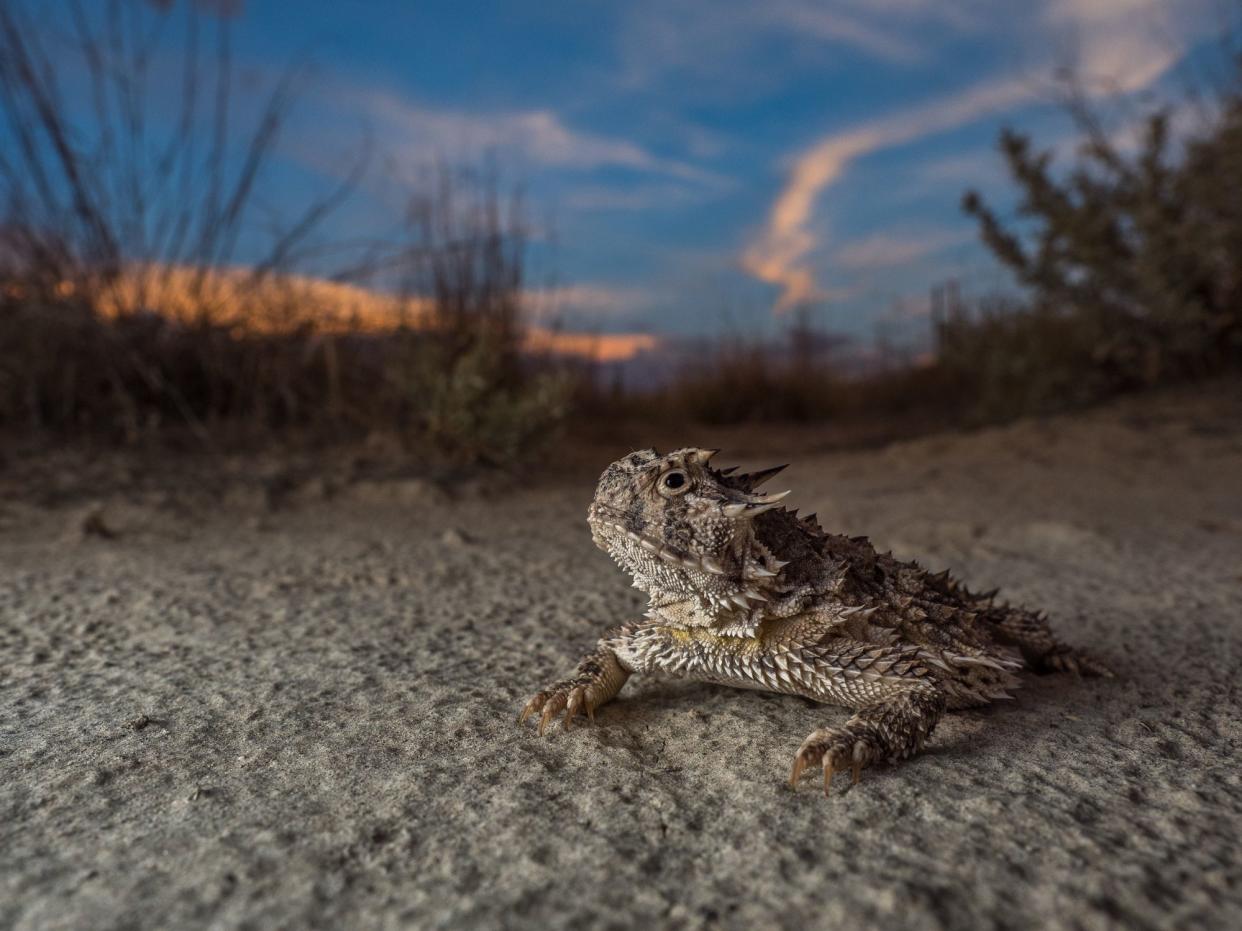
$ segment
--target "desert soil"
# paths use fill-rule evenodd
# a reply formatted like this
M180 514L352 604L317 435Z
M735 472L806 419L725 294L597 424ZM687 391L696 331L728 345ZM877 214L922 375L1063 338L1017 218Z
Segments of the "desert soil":
M1050 612L1063 636L1114 665L1114 681L1028 676L1015 702L946 717L925 753L904 765L877 768L825 799L810 780L795 794L785 783L794 750L812 728L844 720L848 712L792 698L675 681L636 680L589 725L540 738L514 721L527 696L569 669L604 627L637 614L642 598L592 544L583 518L599 468L626 449L603 450L590 471L563 468L480 495L415 481L342 483L314 478L278 497L245 489L174 496L105 491L97 505L40 496L28 462L0 505L0 926L24 929L249 927L810 928L1242 928L1242 406L1236 384L1217 391L1135 400L1091 413L850 453L804 453L787 473L793 501L833 530L872 536L879 546ZM754 432L734 445L750 466L796 456L787 444ZM721 445L701 429L686 444Z

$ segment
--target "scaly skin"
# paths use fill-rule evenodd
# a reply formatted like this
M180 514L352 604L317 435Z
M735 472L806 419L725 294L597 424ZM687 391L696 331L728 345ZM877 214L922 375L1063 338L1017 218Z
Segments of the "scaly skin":
M795 787L806 768L820 766L826 794L835 773L850 769L856 782L862 769L879 761L903 759L921 750L945 710L1008 699L1019 668L1111 676L1107 668L1057 641L1041 615L994 601L995 593L972 593L951 578L876 552L865 538L834 535L778 504L789 492L767 496L756 489L783 467L742 475L709 466L715 451L687 448L662 456L648 449L621 458L604 471L588 514L594 540L651 596L646 618L610 630L570 676L535 694L523 708L518 722L537 716L540 735L563 712L565 726L615 697L632 673L659 673L734 686L794 694L856 710L844 726L815 729L796 752L790 782Z

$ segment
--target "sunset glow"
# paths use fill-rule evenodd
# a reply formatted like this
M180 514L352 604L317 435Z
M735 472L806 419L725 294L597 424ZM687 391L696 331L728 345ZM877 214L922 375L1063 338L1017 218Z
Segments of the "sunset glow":
M274 334L305 330L327 334L382 333L403 326L421 330L430 326L431 302L426 297L390 295L356 285L297 275L255 275L254 270L242 267L214 270L177 267L134 266L115 281L100 285L91 301L98 311L109 318L151 310L180 323L206 322L231 329L239 335L247 333ZM567 330L533 323L525 328L524 350L533 354L565 356L595 362L621 362L660 347L660 338L648 332L605 333ZM528 303L544 302L546 295L541 292L530 292ZM62 290L73 291L68 282Z
M536 353L571 356L598 362L617 362L629 360L644 352L652 351L660 347L660 340L652 333L596 333L560 331L534 327L528 331L525 347L528 351Z

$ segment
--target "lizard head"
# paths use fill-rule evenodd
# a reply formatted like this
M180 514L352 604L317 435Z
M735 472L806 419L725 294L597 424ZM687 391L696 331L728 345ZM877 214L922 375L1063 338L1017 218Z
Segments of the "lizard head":
M789 492L766 495L757 493L756 488L785 467L734 475L734 469L716 470L709 463L716 450L685 448L661 456L653 448L634 452L613 463L603 472L587 516L595 543L634 577L635 586L656 597L679 599L695 596L712 615L747 610L765 599L763 592L782 566L756 544L753 520L776 506Z

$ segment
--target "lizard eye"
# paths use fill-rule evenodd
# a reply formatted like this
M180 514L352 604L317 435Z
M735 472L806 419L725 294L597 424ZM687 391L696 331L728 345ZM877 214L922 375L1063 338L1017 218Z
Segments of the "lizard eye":
M659 490L666 496L678 495L689 489L689 480L685 472L680 470L670 470L662 475L659 480Z

